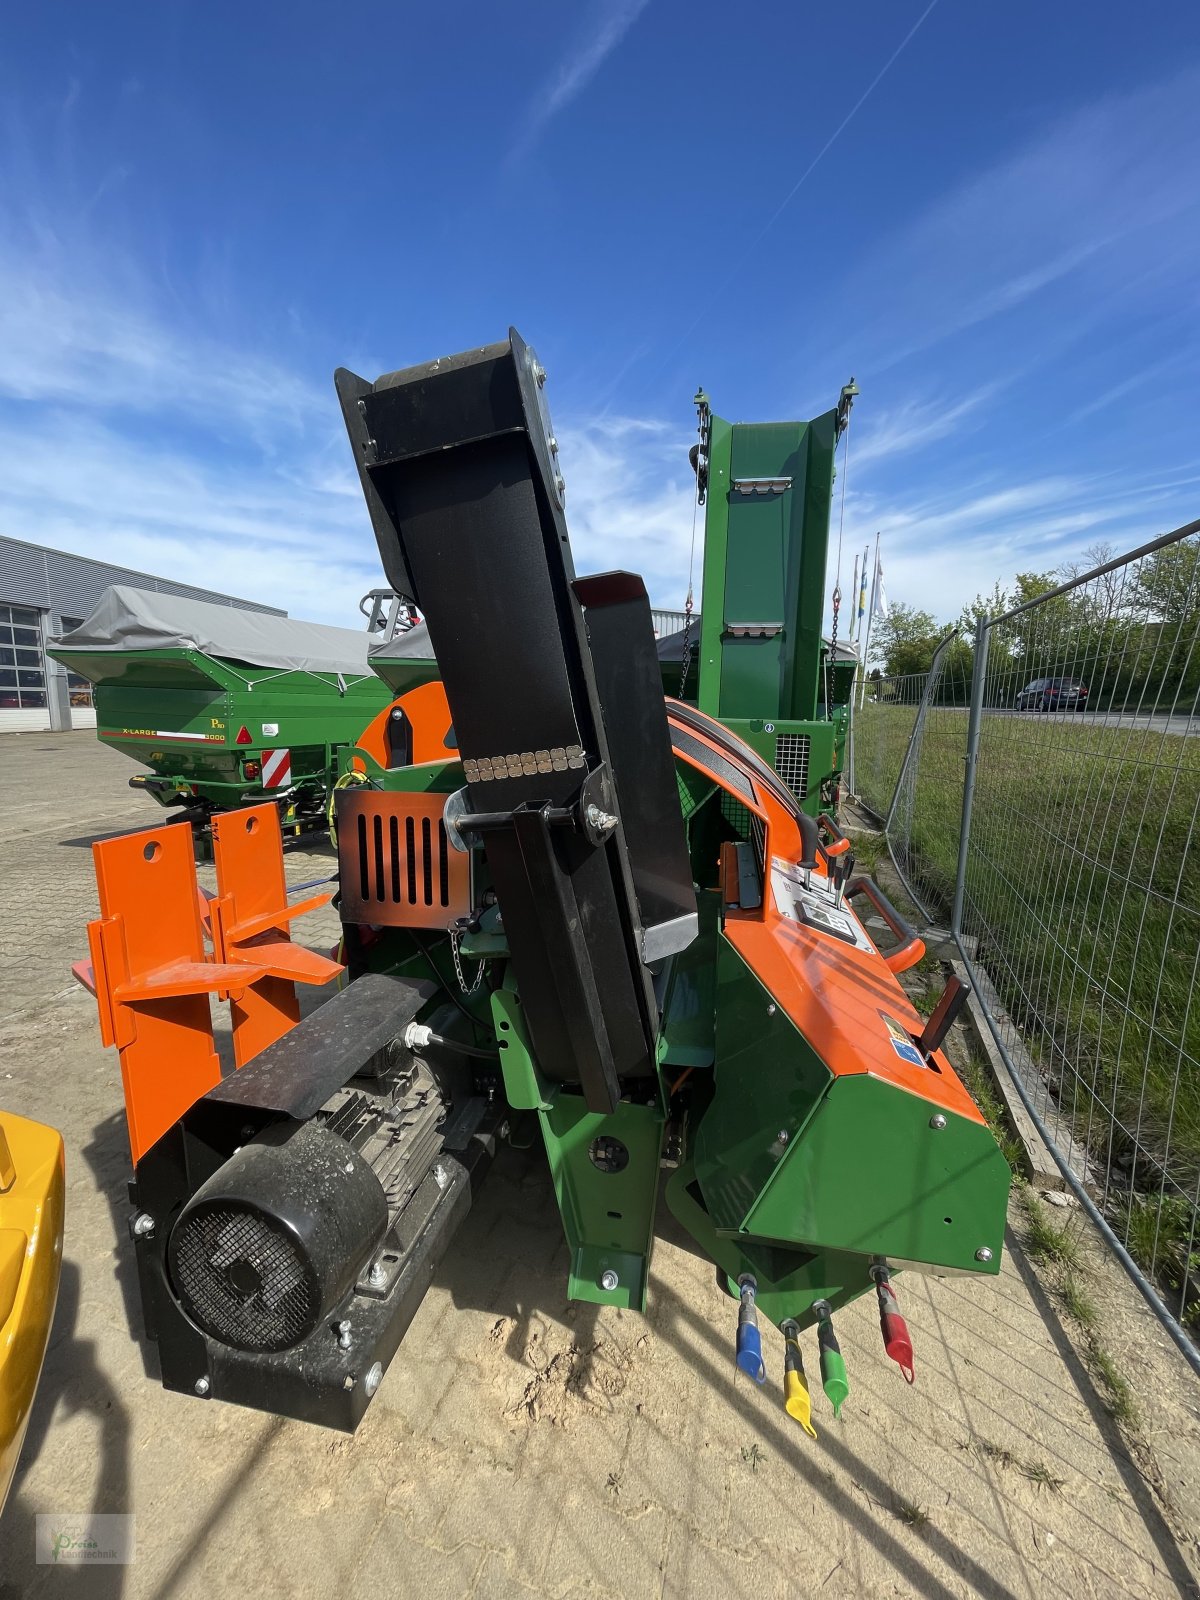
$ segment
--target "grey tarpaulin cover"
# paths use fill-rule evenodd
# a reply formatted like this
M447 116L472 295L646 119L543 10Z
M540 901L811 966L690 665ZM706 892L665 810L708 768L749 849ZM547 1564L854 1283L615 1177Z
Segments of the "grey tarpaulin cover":
M367 632L281 617L127 586L111 586L101 596L91 614L80 627L51 641L54 649L115 652L184 648L209 656L277 670L335 673L353 677L369 675Z
M369 654L372 661L380 658L399 659L434 660L434 654L425 623L418 623L409 630L395 634L392 639L385 641L373 639L369 648Z

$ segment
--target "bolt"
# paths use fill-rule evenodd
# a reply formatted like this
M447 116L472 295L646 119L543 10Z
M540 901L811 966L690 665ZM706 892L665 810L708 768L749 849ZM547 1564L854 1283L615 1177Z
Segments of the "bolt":
M375 1362L369 1369L365 1376L364 1383L365 1391L369 1399L377 1390L383 1377L383 1369L380 1362Z
M774 1002L770 1002L767 1007L767 1016L773 1016L776 1012L776 1005Z
M535 359L532 364L532 374L539 388L544 386L547 378L547 374L545 369L540 362Z
M607 813L595 804L588 804L585 815L588 823L595 831L606 833L610 832L617 826L618 818L614 815Z
M943 1114L938 1113L929 1118L929 1128L940 1131L944 1129L947 1125L947 1119Z
M351 1324L349 1320L342 1320L337 1325L338 1346L345 1351L350 1348L352 1343L351 1332Z
M210 1381L206 1376L202 1376L195 1381L194 1388L195 1393L199 1396L204 1396L208 1394L210 1389Z
M503 1140L508 1139L510 1132L510 1127L509 1123L506 1119L499 1127L497 1131L497 1137Z
M600 1287L606 1292L611 1292L617 1289L619 1282L618 1274L611 1268L603 1271L600 1278Z
M786 1144L789 1139L789 1132L785 1129L780 1129L777 1135L777 1139L780 1144Z
M155 1220L149 1213L141 1213L134 1219L133 1232L136 1237L147 1237L153 1234L155 1227Z
M448 1184L450 1180L449 1174L445 1166L440 1161L434 1165L433 1172L436 1182L440 1188L445 1188Z
M975 1253L975 1259L982 1263L990 1262L993 1256L993 1252L989 1247L983 1246L978 1249Z
M368 1282L374 1287L380 1287L386 1282L386 1273L382 1263L376 1261L371 1266L368 1276Z

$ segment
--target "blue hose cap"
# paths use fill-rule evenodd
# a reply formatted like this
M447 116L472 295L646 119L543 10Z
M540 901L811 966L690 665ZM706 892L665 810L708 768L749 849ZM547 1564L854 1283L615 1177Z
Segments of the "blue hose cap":
M737 1332L736 1349L736 1363L737 1367L761 1385L765 1380L766 1374L762 1356L761 1336L758 1327L747 1322L740 1325Z

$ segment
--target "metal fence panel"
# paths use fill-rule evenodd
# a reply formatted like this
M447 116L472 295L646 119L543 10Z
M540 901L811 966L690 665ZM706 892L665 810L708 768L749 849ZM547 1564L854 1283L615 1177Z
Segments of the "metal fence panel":
M971 681L971 652L955 628L940 643L936 649L887 814L886 833L893 860L910 896L930 921L947 921L953 900L961 810L965 741Z
M1200 785L1200 524L1193 524L982 625L976 644L954 640L916 697L881 694L863 706L855 743L859 788L873 811L889 814L888 847L929 915L949 914L989 1005L992 1027L1026 1099L1049 1133L1067 1174L1092 1201L1118 1253L1165 1317L1200 1335L1200 858L1196 851ZM974 774L965 834L960 834L964 770ZM974 667L985 663L968 718ZM880 804L890 775L895 786L891 800Z

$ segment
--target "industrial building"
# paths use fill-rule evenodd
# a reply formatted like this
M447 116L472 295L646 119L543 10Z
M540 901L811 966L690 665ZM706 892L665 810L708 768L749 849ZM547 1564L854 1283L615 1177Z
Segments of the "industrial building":
M95 726L91 684L47 657L44 646L51 636L81 625L105 589L117 583L279 616L288 614L282 609L0 535L0 732L65 730Z

